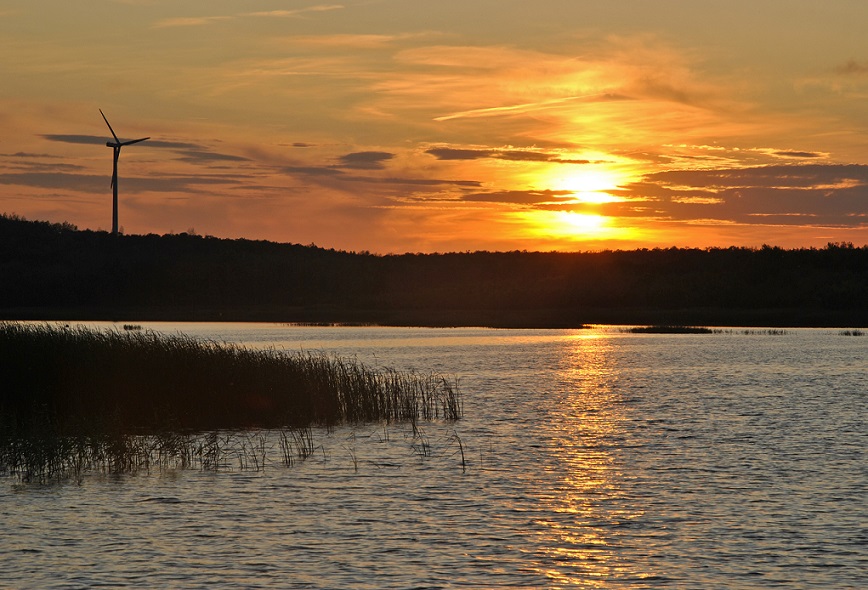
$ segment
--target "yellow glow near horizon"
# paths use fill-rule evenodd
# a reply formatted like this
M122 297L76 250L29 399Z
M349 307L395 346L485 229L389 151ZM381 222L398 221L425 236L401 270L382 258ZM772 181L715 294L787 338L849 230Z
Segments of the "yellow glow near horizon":
M613 218L600 215L562 211L529 211L516 213L527 225L529 233L538 238L573 241L616 240L628 239L633 236L634 229L617 227L612 225Z

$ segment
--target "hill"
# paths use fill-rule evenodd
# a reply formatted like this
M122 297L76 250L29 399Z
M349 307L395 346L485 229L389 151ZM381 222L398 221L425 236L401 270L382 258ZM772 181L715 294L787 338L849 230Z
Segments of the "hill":
M393 325L528 327L570 327L590 323L797 326L868 326L868 247L832 243L822 249L741 248L632 250L585 253L503 252L383 255L338 251L311 246L187 235L113 235L56 224L0 215L0 319L125 320L192 320L366 323Z

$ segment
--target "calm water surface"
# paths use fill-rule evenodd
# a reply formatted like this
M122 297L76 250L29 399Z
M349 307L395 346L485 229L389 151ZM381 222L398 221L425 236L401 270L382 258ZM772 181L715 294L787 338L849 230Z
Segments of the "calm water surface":
M611 327L577 331L518 331L475 329L313 328L263 324L152 324L144 327L261 347L334 352L374 366L441 372L460 381L466 417L457 423L425 423L415 438L409 426L373 424L315 431L316 455L287 469L274 463L263 471L155 471L123 476L89 475L81 481L39 486L0 478L0 588L162 587L317 588L557 587L682 588L868 588L868 482L866 410L868 338L843 336L836 330L788 330L785 334L633 335Z

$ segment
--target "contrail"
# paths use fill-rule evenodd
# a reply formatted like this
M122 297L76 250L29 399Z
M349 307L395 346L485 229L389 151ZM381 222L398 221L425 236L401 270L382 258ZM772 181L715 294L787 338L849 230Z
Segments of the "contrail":
M611 96L611 93L596 93L594 94L566 97L537 102L506 106L475 109L449 114L434 118L435 121L443 121L461 118L468 118L494 116L505 113L517 113L546 108L555 105L573 101L604 96Z

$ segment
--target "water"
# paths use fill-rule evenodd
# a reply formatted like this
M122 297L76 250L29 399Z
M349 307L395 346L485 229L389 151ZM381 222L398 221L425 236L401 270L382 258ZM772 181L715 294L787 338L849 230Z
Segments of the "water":
M264 324L145 324L149 328L242 343L246 346L336 352L375 366L438 371L460 379L466 417L455 424L425 423L416 437L409 426L359 425L315 432L316 455L287 469L274 463L261 472L231 467L221 471L173 470L117 476L93 474L80 481L37 486L0 478L0 588L162 587L331 588L546 587L656 588L868 588L868 481L866 411L868 338L842 336L835 330L788 330L785 334L633 335L611 327L577 331L523 331L468 329L309 328Z

